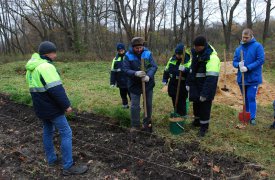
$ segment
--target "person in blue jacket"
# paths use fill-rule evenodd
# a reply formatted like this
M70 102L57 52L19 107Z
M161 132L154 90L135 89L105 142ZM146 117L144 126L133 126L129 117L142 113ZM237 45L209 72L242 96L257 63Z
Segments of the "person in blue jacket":
M179 77L179 72L182 71L182 78L180 86L179 95L178 105L177 106L176 113L180 115L181 116L186 116L186 101L188 96L188 92L185 87L186 85L186 79L189 73L189 69L191 64L190 56L190 52L185 51L185 58L183 61L184 45L181 43L177 45L175 49L175 53L168 61L163 74L163 78L162 81L163 85L167 85L168 82L168 94L172 99L173 107L175 107L176 96Z
M238 69L237 78L237 82L239 85L242 93L242 71L244 74L245 93L246 97L245 101L246 103L246 111L249 112L251 117L250 122L251 125L256 125L256 111L257 109L256 98L258 87L262 82L262 66L264 63L265 56L264 53L264 49L262 45L258 42L256 40L253 35L253 31L250 29L244 29L242 33L242 40L238 48L236 48L233 61L233 66ZM241 50L243 53L243 61L241 61Z
M59 74L53 64L53 60L57 57L56 52L57 49L54 43L48 41L44 41L39 46L38 53L34 53L26 65L26 79L32 99L35 112L38 118L42 120L43 124L43 143L46 156L49 166L54 166L59 164L60 162L54 149L53 136L55 129L58 129L61 139L61 145L60 149L62 153L63 175L68 175L81 174L85 173L89 168L85 165L78 166L74 164L72 153L72 131L66 118L64 113L71 113L72 111L71 105L64 88Z
M146 89L146 93L147 117L143 119L143 123L142 130L149 132L152 132L152 123L151 119L152 115L152 106L153 90L155 83L154 76L158 68L153 58L152 53L148 49L144 47L144 41L142 37L134 37L131 41L131 47L126 54L123 63L123 71L127 74L128 78L128 89L130 93L131 99L131 126L132 126L131 130L140 130L140 99L142 92L142 81L145 82ZM145 59L145 71L141 71L141 59Z
M120 91L120 95L122 100L122 107L125 108L129 108L128 104L128 100L127 95L128 95L130 99L129 92L127 86L127 79L126 75L122 70L123 62L125 54L125 45L122 43L118 43L117 46L117 53L112 63L110 79L110 84L111 88L118 87Z
M215 49L209 44L204 36L197 36L193 42L194 46L191 51L192 53L192 61L189 75L186 84L187 84L186 88L189 92L189 100L193 102L193 106L194 120L192 123L192 125L200 128L198 135L200 137L204 137L207 132L208 132L211 114L212 100L213 102L216 92L217 86L220 69L220 60Z

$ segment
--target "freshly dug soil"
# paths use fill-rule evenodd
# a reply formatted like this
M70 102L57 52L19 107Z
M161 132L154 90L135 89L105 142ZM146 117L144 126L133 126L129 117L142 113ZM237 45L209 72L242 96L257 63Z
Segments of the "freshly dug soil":
M221 62L221 69L218 86L217 93L215 97L215 102L219 104L225 104L237 109L241 109L242 105L242 97L239 86L238 85L236 81L237 73L237 69L236 69L232 66L232 62L227 62L226 65L226 73L225 75L224 62ZM274 99L275 95L275 86L271 84L264 80L263 79L263 84L259 86L257 98L257 103L263 105L271 105ZM224 91L221 89L225 87L226 84L226 88L230 91Z
M0 95L0 179L143 179L155 179L159 180L164 179L208 179L212 176L216 179L222 179L226 177L239 176L245 178L245 165L248 161L230 154L210 153L205 151L200 148L200 143L195 141L189 144L176 143L164 139L154 134L139 132L130 133L128 129L121 128L113 124L114 120L90 114L80 114L70 119L70 123L73 133L73 147L74 159L77 163L88 163L89 167L89 171L83 175L66 177L62 176L61 166L53 168L48 167L45 159L42 142L42 126L41 121L36 118L31 107L14 103L9 100L6 96ZM59 137L57 132L54 138L58 154L60 154L59 149Z

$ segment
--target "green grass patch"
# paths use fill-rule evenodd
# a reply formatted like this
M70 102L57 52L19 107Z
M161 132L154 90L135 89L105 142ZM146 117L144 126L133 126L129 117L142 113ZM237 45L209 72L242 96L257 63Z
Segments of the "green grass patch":
M237 155L251 160L264 165L273 176L275 176L275 131L272 131L267 128L272 122L273 118L273 110L271 105L266 107L258 106L257 124L255 127L249 126L243 130L236 129L235 127L238 123L238 111L229 107L225 104L221 105L214 104L211 116L210 131L204 139L200 139L196 137L198 129L191 128L190 123L192 119L187 119L185 129L185 133L179 136L172 136L169 131L169 116L173 109L171 100L168 96L168 94L161 91L162 87L161 80L164 66L160 66L156 76L156 86L154 89L153 112L154 130L160 135L173 140L187 143L195 139L200 141L203 149L210 151L231 152ZM126 126L130 126L130 115L129 110L121 109L121 101L118 89L111 89L109 84L110 70L111 62L74 62L66 63L57 61L56 66L60 73L63 80L63 84L70 99L73 107L81 111L91 112L120 120L121 125ZM26 83L25 78L24 66L26 61L1 64L0 67L1 75L0 92L10 95L12 100L29 105L31 104L31 100ZM265 69L265 78L272 83L275 71L271 69ZM190 103L190 111L192 111L192 103ZM272 99L269 101L272 103Z

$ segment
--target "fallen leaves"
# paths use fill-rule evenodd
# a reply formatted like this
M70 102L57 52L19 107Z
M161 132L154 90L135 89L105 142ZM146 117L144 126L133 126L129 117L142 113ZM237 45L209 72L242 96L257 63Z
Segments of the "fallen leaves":
M194 165L198 165L200 161L198 161L200 160L196 157L192 159L192 164Z
M220 167L215 165L214 166L213 168L212 168L214 172L219 173L220 171Z
M260 174L262 177L268 177L269 175L267 172L263 171L261 171Z
M246 125L241 124L237 124L235 128L238 129L245 129L246 127Z

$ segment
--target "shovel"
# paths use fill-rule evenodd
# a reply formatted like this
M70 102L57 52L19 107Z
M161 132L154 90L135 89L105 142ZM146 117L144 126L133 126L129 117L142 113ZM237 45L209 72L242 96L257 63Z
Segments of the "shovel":
M179 95L181 83L182 77L182 71L180 71L179 74L178 82L177 87L176 98L175 102L174 111L175 112L171 113L171 118L177 117L181 117L177 112L177 108L179 99ZM182 60L184 61L185 57L185 47L183 51L183 56Z
M224 87L220 89L224 91L229 91L229 90L226 86L226 68L227 70L226 65L226 51L224 48Z
M244 76L244 72L242 72L242 87L243 103L243 111L239 113L239 120L244 124L248 124L248 123L250 120L250 113L248 112L246 112L246 108L245 97L245 91ZM243 52L241 49L241 61L243 61Z
M145 83L146 82L142 81L142 87L143 101L144 114L144 118L147 118L147 111L146 96L146 92ZM141 71L145 71L145 60L143 59L141 59Z

